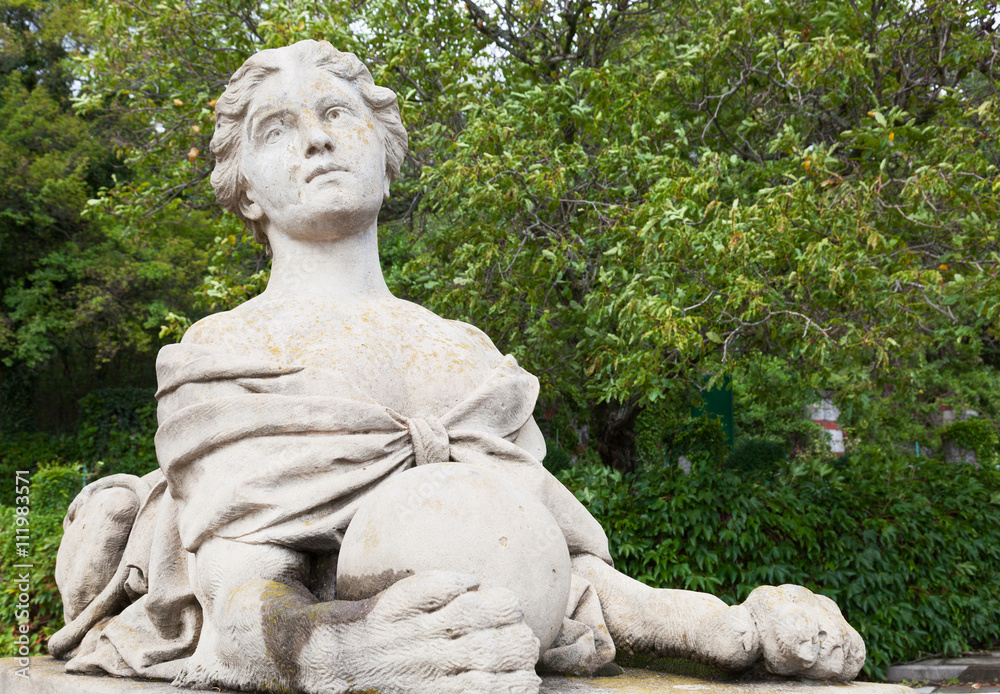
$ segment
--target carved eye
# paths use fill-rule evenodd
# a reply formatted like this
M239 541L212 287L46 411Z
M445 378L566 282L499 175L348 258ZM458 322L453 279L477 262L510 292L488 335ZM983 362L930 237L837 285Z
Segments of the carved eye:
M329 121L335 120L339 118L342 110L338 107L332 107L326 111L326 119Z
M263 139L266 144L274 144L282 138L287 129L286 123L284 117L282 119L272 123L264 132Z

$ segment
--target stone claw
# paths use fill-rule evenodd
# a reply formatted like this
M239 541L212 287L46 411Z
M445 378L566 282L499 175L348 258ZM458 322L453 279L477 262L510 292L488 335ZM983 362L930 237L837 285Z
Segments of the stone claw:
M864 665L866 652L863 640L856 630L849 625L835 603L827 597L815 594L802 586L784 585L778 587L764 586L755 589L743 604L752 616L760 636L764 662L767 670L775 674L801 676L813 679L844 681L852 681Z

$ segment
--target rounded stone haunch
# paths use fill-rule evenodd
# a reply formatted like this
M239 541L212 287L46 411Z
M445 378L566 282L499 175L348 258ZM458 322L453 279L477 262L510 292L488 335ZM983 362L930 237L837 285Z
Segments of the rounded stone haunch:
M387 481L356 515L344 538L337 567L337 598L356 601L376 595L401 578L423 571L444 569L477 575L484 585L508 589L519 598L529 627L540 641L540 653L546 650L558 634L566 609L571 579L570 559L562 533L550 512L535 498L518 490L501 474L469 465L442 463L413 468Z

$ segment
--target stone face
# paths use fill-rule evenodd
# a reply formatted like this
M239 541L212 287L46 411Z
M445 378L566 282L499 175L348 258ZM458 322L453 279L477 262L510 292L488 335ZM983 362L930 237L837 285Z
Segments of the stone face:
M375 596L400 578L423 571L445 569L472 574L480 578L483 586L496 586L510 590L520 599L526 622L540 642L540 654L549 648L561 627L569 595L571 574L569 553L556 520L538 500L517 489L499 473L470 466L448 463L423 465L389 479L354 517L342 544L337 569L337 593L340 599L359 600Z

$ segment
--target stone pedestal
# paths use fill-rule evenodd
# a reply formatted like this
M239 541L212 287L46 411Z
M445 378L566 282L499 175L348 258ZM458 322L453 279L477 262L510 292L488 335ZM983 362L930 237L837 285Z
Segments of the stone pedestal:
M897 685L864 683L836 684L802 681L719 682L626 667L624 674L616 677L600 677L592 679L563 677L544 677L541 689L542 694L814 694L914 694L914 689ZM189 690L176 689L165 682L123 678L71 675L64 672L63 663L48 657L30 658L26 679L16 674L21 669L15 658L0 659L0 694L180 694Z

